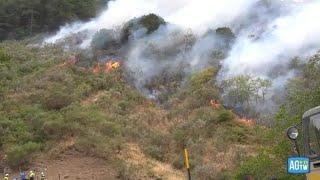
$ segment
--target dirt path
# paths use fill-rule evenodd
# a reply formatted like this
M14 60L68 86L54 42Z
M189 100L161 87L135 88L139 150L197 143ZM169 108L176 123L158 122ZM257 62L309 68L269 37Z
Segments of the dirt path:
M105 160L85 155L75 151L71 148L75 145L75 140L72 138L68 139L65 139L59 143L46 154L40 154L34 157L34 161L30 166L30 167L27 171L32 170L36 170L38 177L41 172L45 172L47 180L59 180L59 175L61 180L112 180L117 179L118 173ZM11 172L10 175L10 179L20 176L18 172ZM1 174L1 173L0 179L2 179Z
M78 179L76 180L84 179L89 180L87 179L97 180L116 179L117 173L111 168L107 164L104 160L92 157L87 157L80 154L74 153L69 153L71 154L66 154L59 157L59 159L51 160L44 160L37 163L34 167L43 167L48 170L46 171L48 180L58 180L60 174L60 179L71 179L69 180Z
M105 160L100 159L83 155L79 153L75 152L68 152L54 159L50 159L45 157L41 159L42 157L38 160L32 165L31 164L30 170L35 170L36 174L39 180L40 172L45 172L47 180L89 180L112 180L117 179L117 172L108 165ZM19 175L18 171L10 174L10 179L17 178ZM0 176L1 180L3 178Z

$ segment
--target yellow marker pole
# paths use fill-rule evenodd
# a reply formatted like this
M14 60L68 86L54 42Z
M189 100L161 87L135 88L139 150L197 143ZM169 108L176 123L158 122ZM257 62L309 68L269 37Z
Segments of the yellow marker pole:
M188 152L186 148L184 148L185 163L188 173L188 179L191 180L191 175L190 168L189 159Z

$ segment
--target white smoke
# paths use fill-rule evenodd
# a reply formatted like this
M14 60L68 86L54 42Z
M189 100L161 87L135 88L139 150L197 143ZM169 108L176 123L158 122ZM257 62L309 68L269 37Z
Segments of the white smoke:
M291 59L296 56L307 55L314 53L320 48L320 24L314 22L314 18L320 16L320 1L312 3L294 7L289 14L276 18L265 27L264 32L257 40L250 39L248 36L247 31L240 35L237 40L227 59L223 63L223 72L222 78L238 75L245 73L252 74L258 76L267 76L275 66L288 64Z
M54 43L73 34L85 31L89 34L88 38L91 39L94 33L103 28L110 29L116 26L120 26L127 21L133 18L152 13L156 14L164 18L167 22L181 26L181 27L190 28L199 33L203 32L210 27L215 27L228 25L235 19L246 12L249 7L259 0L226 0L222 1L202 0L156 0L117 0L108 2L108 8L101 15L89 22L85 23L78 22L73 24L62 27L59 32L55 35L46 39L45 38L45 43ZM86 48L87 43L86 43L81 46Z
M162 27L148 37L133 41L128 49L126 67L133 71L141 71L141 73L134 76L137 88L142 88L145 82L157 75L164 69L170 67L174 70L187 63L185 71L187 73L207 67L210 54L216 48L220 39L211 35L203 38L203 34L209 29L215 29L219 27L230 27L236 34L236 40L226 58L222 62L218 80L221 81L237 75L247 74L272 80L273 84L273 92L269 97L281 91L287 80L295 75L294 71L289 70L288 66L292 58L296 56L309 56L320 48L320 24L315 21L320 15L320 1L282 0L226 0L220 1L214 0L117 0L109 2L108 7L101 15L86 23L78 22L62 27L57 34L46 39L44 43L54 43L80 32L86 34L86 40L82 41L82 48L88 47L94 34L101 29L110 29L122 25L130 19L152 13L159 15L170 24L166 27ZM172 34L176 31L178 26L178 31L190 29L199 38L187 52L182 48L178 53L163 58L146 56L145 53L148 49L150 44L154 44L158 48L173 50L179 47L177 41L183 41L183 37L173 38ZM275 69L281 67L281 73L274 73ZM269 102L268 106L274 105ZM171 25L175 25L173 29Z

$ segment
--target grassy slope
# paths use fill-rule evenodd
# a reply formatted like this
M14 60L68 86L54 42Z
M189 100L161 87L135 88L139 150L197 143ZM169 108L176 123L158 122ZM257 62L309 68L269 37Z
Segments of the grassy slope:
M150 166L141 166L134 163L125 163L131 160L123 154L134 147L138 146L142 153L152 161L170 164L177 169L183 169L182 147L186 144L190 152L191 164L193 176L202 179L219 179L240 178L248 173L264 178L273 176L266 169L272 168L277 175L284 175L283 161L277 157L277 152L281 158L286 153L278 152L274 144L274 139L279 133L274 134L266 128L258 126L247 126L237 123L235 115L230 111L223 109L213 109L209 104L210 99L218 98L219 94L213 78L217 70L208 69L191 77L187 86L169 98L168 108L164 109L142 96L133 88L125 82L124 73L122 69L109 73L94 74L72 65L62 65L70 55L64 52L58 47L50 47L38 48L28 47L22 42L5 42L0 45L0 70L1 81L0 96L1 100L0 107L0 152L7 154L6 163L13 167L23 164L27 165L31 154L35 152L59 154L61 150L51 151L58 143L72 138L75 142L70 149L75 151L105 159L117 169L120 178L125 178L132 172L136 178L147 177L156 177L155 172ZM281 146L282 138L278 138L280 144L278 151L285 149ZM289 144L283 143L286 148Z

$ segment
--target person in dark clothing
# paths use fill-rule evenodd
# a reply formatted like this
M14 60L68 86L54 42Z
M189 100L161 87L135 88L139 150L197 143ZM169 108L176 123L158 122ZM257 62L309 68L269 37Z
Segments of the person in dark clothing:
M27 180L27 177L25 172L20 172L20 180Z

